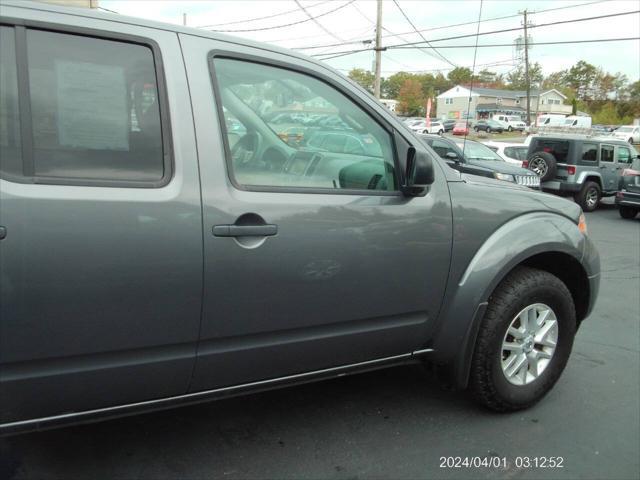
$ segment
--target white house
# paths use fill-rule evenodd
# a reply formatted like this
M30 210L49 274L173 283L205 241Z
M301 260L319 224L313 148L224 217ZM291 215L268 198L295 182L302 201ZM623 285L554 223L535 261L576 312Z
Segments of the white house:
M498 113L512 115L526 116L526 92L513 90L493 89L477 87L471 88L466 86L458 85L437 96L437 117L442 118L469 118L474 119L489 118ZM571 113L571 106L563 103L566 98L562 93L555 89L551 89L543 92L536 90L530 90L530 103L531 121L540 113L559 113L567 115Z

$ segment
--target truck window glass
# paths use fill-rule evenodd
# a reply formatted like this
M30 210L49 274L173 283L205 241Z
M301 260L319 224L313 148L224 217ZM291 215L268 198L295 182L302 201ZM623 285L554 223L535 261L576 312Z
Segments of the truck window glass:
M15 37L13 28L1 26L0 31L0 172L15 175L22 175L21 152L21 143L18 102L18 94L17 71L15 51Z
M33 133L35 176L42 177L120 181L158 181L164 177L163 145L154 58L150 48L136 44L29 29L27 33L27 47Z
M612 146L606 145L602 145L601 147L600 154L600 158L602 162L613 162L614 160L614 147Z
M595 162L597 159L597 144L584 143L582 146L582 151L581 160L586 161Z
M233 180L243 187L316 188L396 191L393 148L390 135L365 112L347 97L327 84L311 76L281 68L239 60L216 58L213 62L213 70L217 80L226 125L226 135L230 153L229 168ZM239 138L235 138L227 119L234 117L243 127Z
M632 162L631 153L629 149L625 147L618 147L618 152L617 159L618 163L626 164L630 164Z
M537 151L541 150L552 154L558 162L564 162L566 161L569 149L569 141L559 141L540 139L539 138Z

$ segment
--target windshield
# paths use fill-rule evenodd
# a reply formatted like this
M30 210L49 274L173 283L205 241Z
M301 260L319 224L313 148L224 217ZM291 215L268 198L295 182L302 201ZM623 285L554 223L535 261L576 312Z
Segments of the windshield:
M519 117L515 116L511 116L507 117L509 121L514 122L519 122L522 120Z
M458 143L458 145L464 154L465 158L470 159L480 160L487 161L496 161L505 162L502 158L492 150L486 146L482 144L470 141L466 141L468 142Z
M621 127L617 129L617 132L632 132L633 130L633 128L631 127Z

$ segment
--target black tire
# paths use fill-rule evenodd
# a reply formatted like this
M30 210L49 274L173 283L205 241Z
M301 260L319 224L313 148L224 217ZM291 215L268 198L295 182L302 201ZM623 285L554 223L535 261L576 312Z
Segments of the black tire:
M510 125L507 130L509 131L507 132L512 132L513 129Z
M495 411L512 411L527 408L539 401L555 384L565 367L571 352L576 329L576 316L574 302L566 285L557 277L545 271L526 267L518 267L501 282L490 297L489 304L479 331L471 366L469 388L474 398L483 405ZM547 366L537 378L525 385L514 385L508 381L501 365L503 352L502 343L513 320L526 307L536 303L543 303L551 308L556 315L558 331L557 346Z
M473 129L477 134L479 131L478 127L474 127Z
M580 192L574 197L575 201L579 204L584 212L592 212L597 208L602 196L601 188L596 182L588 181L583 186Z
M629 144L633 144L633 138L629 138L628 141Z
M439 130L438 135L442 136L444 134L444 130Z
M491 133L492 130L491 127L487 127L486 131L487 133Z
M619 206L619 212L620 216L624 219L634 219L640 210L639 209L627 206L621 206L623 205Z
M542 151L534 152L528 157L528 168L532 171L540 176L540 181L542 182L550 180L555 177L557 170L557 161L552 153Z

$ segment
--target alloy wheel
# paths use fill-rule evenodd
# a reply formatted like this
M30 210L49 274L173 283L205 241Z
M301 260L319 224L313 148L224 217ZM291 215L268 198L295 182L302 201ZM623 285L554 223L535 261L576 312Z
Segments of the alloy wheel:
M598 202L598 192L596 188L590 188L586 193L585 197L585 201L586 205L590 208L592 208L596 206Z
M558 321L554 312L547 304L537 303L528 306L517 314L509 326L503 340L500 354L502 371L508 381L512 384L521 386L529 384L537 379L546 369L554 355L558 340Z
M543 178L546 174L548 170L548 166L546 162L543 158L535 157L530 160L529 165L529 169L538 175L539 177Z

